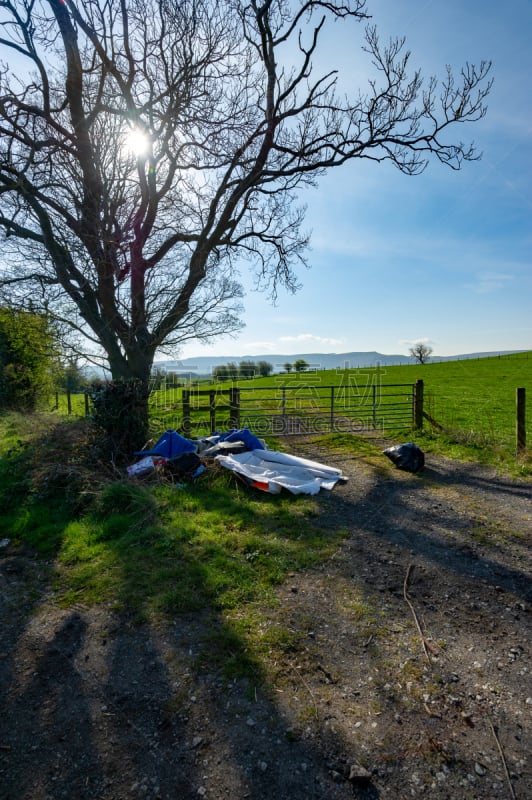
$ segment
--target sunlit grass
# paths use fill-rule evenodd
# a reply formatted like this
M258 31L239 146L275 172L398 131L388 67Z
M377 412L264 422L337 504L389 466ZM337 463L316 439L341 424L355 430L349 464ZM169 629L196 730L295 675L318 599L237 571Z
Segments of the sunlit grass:
M233 654L224 669L232 674L236 670L234 634L227 646L228 614L257 603L265 607L275 602L274 588L294 571L304 569L325 559L337 548L343 534L322 531L313 526L312 499L244 496L228 475L222 474L211 484L198 484L177 490L172 487L154 487L152 496L157 506L146 515L120 513L118 508L105 519L85 515L82 521L72 522L66 528L57 556L55 589L61 602L107 603L142 620L160 616L167 618L212 609L225 618L224 626L206 646L212 660L212 651L221 645Z
M227 471L213 467L197 481L182 486L163 481L147 482L125 479L101 481L95 473L96 490L85 492L91 500L80 506L65 496L53 463L50 467L51 480L47 482L42 458L53 451L48 434L43 439L35 429L32 448L5 449L0 468L6 479L0 490L0 534L55 559L55 589L58 602L106 603L134 614L140 619L156 614L173 615L208 608L221 612L260 600L266 602L273 598L273 589L292 571L306 568L328 557L338 545L343 535L318 528L316 498L266 495L243 488ZM70 441L71 451L63 453L73 481L77 480L72 452L76 450Z
M157 618L172 620L184 614L211 615L199 661L231 675L256 673L261 659L297 646L297 637L281 624L272 629L267 622L267 609L277 602L275 588L293 573L322 563L336 551L347 532L319 528L320 510L318 498L265 495L242 487L229 472L212 467L196 481L178 485L163 481L127 480L86 459L91 446L84 421L65 422L63 417L0 415L0 538L9 538L16 547L29 547L54 564L55 601L66 606L76 603L108 605L141 621ZM532 474L531 458L526 454L516 459L513 444L515 386L525 386L532 398L531 362L524 359L419 366L385 369L384 382L425 381L428 414L438 421L443 430L427 425L423 432L407 432L408 439L419 444L425 451L492 464L507 472L524 476ZM332 453L365 460L376 468L382 460L382 441L369 437L344 433L315 436L312 442ZM363 598L353 597L349 613L361 623L372 615ZM272 449L290 449L290 439L267 439ZM474 535L479 541L494 537L494 533L480 526ZM343 379L339 373L320 373L321 382ZM405 432L397 431L400 442L406 440ZM296 376L283 376L287 383Z
M463 459L475 460L497 466L519 475L532 474L532 463L526 453L516 456L515 414L516 388L522 387L526 389L529 409L532 396L532 353L519 353L508 356L429 363L424 365L415 364L346 370L309 371L300 375L292 374L277 375L260 379L241 381L243 402L247 405L272 405L271 397L281 398L282 387L316 386L322 393L327 391L326 387L335 386L340 392L343 387L362 395L375 384L413 384L420 379L424 381L425 411L436 425L425 419L425 431L419 436L419 444L432 451ZM180 413L180 398L174 396L166 405L161 392L157 412L163 420L165 412L174 422ZM312 397L306 398L301 392L286 402L297 402L302 411L312 412ZM201 389L224 390L228 388L225 383L209 385L201 384ZM527 413L527 434L529 444L532 439L532 414ZM404 428L388 434L404 439L408 432Z

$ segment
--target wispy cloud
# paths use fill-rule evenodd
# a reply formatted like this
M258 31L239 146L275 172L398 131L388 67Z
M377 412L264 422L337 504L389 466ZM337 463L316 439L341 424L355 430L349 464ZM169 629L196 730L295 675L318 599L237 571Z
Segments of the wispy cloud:
M406 339L402 339L398 342L404 346L411 347L420 344L431 346L435 344L434 340L428 337L420 337L412 340Z
M281 336L273 340L257 340L240 342L237 348L232 348L233 357L238 358L247 355L261 355L268 356L268 354L283 353L289 354L297 350L299 351L304 345L307 350L310 346L319 350L326 348L334 348L345 344L345 339L324 337L309 333L301 333L301 334ZM226 349L228 345L223 345Z
M513 280L513 276L508 274L496 272L484 272L477 274L475 282L465 284L465 287L479 294L484 294L498 291L505 288L509 282Z
M321 345L328 345L334 346L343 344L343 339L329 338L306 333L307 334L300 334L293 336L285 336L279 337L278 341L285 343L311 343Z
M245 343L245 349L250 351L257 352L261 351L274 353L275 349L275 343L271 341L262 341L254 341ZM242 344L239 348L242 349Z

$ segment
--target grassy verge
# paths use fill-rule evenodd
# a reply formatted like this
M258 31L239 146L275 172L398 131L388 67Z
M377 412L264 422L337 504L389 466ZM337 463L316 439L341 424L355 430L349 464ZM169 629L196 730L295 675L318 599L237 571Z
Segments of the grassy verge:
M461 461L478 463L492 467L504 474L519 478L527 478L532 476L532 454L528 452L518 456L509 449L486 441L477 435L471 435L460 429L450 429L443 432L435 430L426 429L422 431L393 431L387 440L386 445L410 441L415 443L428 455L433 454L455 459ZM382 451L385 445L384 440L377 436L364 438L347 433L316 436L313 441L318 445L322 444L334 452L342 452L376 459L375 464L382 460Z
M30 548L52 565L55 601L65 606L102 604L128 614L138 621L166 620L193 613L205 620L199 664L232 676L252 674L256 680L263 672L262 666L276 653L294 647L294 635L289 628L270 624L276 597L275 587L292 574L328 559L340 545L346 531L320 529L318 499L291 495L270 496L244 489L229 472L213 466L195 481L176 484L163 475L143 480L131 480L96 459L90 425L84 420L59 420L48 415L27 417L13 414L0 416L0 539L9 538L14 548ZM329 434L315 437L315 444L334 454L348 453L378 465L382 462L382 441L346 434ZM478 450L470 444L455 445L456 452L440 437L426 433L413 438L427 451L480 459ZM290 448L289 441L268 441L273 449Z
M449 428L442 432L427 430L414 436L412 440L428 453L433 453L464 461L475 462L496 468L500 472L520 478L526 478L532 476L532 453L529 449L526 453L516 454L515 449L511 447L463 428Z
M162 475L144 481L109 472L100 464L91 462L91 440L85 421L38 422L14 414L0 418L0 539L9 538L14 546L29 547L54 564L55 601L63 605L104 603L141 621L199 612L214 615L205 651L213 664L218 659L235 672L249 669L248 643L261 641L261 611L276 601L274 588L290 574L324 560L337 549L344 533L319 530L316 498L266 495L243 488L225 469L212 467L194 482L175 484Z

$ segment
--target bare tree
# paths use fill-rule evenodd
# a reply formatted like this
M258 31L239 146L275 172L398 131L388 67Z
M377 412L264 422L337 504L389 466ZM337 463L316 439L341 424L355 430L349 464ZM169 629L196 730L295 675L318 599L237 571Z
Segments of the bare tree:
M409 350L410 355L420 364L426 363L430 358L433 352L433 348L425 343L419 342L412 346Z
M375 27L365 27L364 44L370 63L368 85L348 100L337 95L335 70L317 75L312 65L324 26L337 19L352 23L367 19L364 0L338 2L203 0L5 0L0 5L0 225L5 235L0 281L4 296L15 306L30 296L90 343L85 352L101 348L114 378L147 381L156 351L238 330L241 290L237 272L247 260L260 288L275 292L280 287L297 289L297 265L303 263L308 239L295 195L329 169L354 158L389 161L406 174L421 173L431 156L453 169L479 157L473 146L454 142L448 135L461 123L481 119L490 87L488 63L465 66L457 78L448 70L441 83L409 71L409 55L400 39L381 46Z
M257 365L258 369L258 374L262 377L268 377L273 371L273 364L264 360L260 360Z

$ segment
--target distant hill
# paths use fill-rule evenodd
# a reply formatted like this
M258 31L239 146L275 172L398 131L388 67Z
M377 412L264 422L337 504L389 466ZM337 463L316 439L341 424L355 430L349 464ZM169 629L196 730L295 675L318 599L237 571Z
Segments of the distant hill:
M309 368L315 370L357 368L384 366L389 366L414 363L414 359L407 355L395 354L383 354L376 351L368 352L322 353L281 354L233 356L204 356L193 358L186 358L179 360L167 360L157 361L154 365L154 369L159 369L166 372L191 373L198 375L209 375L215 367L233 362L237 364L242 361L266 361L272 364L275 372L283 372L285 363L293 363L299 359L303 359L309 364ZM473 353L442 357L433 355L429 361L435 362L461 360L512 354L526 351L500 351Z

